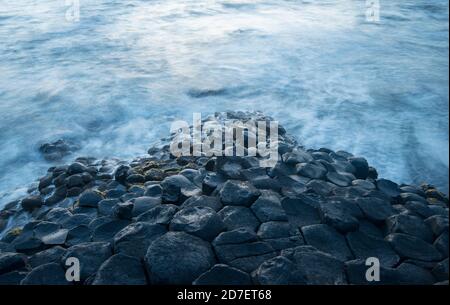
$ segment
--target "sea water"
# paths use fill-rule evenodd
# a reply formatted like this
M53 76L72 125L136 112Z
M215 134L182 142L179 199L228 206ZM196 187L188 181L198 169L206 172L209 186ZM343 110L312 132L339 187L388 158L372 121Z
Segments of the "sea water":
M378 21L368 15L368 0L290 0L216 0L131 0L127 1L29 0L12 1L0 0L0 206L25 193L28 186L52 165L69 162L78 156L131 158L145 154L149 147L168 134L171 122L177 119L190 120L194 111L206 114L227 110L260 110L276 119L306 147L344 150L367 158L383 177L402 183L430 182L448 193L448 129L449 81L448 77L449 27L447 0L379 0ZM48 162L38 152L39 145L60 139L75 143L80 149L59 162Z

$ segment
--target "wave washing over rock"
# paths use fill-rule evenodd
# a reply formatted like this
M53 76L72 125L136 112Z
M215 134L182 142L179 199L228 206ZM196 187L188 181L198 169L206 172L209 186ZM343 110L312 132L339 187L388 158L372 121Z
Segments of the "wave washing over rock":
M373 284L448 284L449 247L448 198L430 185L399 185L392 181L379 178L376 170L364 159L343 151L334 151L323 148L317 150L301 147L279 126L279 161L274 168L260 168L258 157L172 157L168 145L151 148L148 157L129 162L117 160L98 160L82 157L69 165L53 167L30 189L27 197L10 203L1 211L0 284L70 284L65 277L66 260L70 257L79 258L81 284L370 284L366 279L366 258L375 257L381 262L380 281ZM260 113L221 112L204 120L271 120Z

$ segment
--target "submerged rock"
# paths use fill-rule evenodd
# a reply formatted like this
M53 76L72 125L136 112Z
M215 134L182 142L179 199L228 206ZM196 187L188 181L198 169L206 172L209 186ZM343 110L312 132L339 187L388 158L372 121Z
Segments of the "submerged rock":
M65 157L66 156L77 150L78 148L77 146L71 143L61 139L57 140L57 141L40 145L39 150L39 151L44 157L47 161L58 161Z

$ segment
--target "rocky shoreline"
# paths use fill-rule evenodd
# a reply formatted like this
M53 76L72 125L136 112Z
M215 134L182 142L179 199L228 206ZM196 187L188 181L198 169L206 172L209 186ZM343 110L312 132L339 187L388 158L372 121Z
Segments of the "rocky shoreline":
M149 149L149 156L128 162L117 160L99 160L83 157L68 165L49 168L48 173L29 189L29 196L8 204L0 213L0 228L3 232L0 244L0 284L42 284L65 285L74 283L66 281L66 260L72 256L80 260L80 281L74 284L198 284L306 284L310 285L351 284L448 284L449 245L448 198L430 185L403 185L381 178L365 159L343 151L334 151L323 148L316 150L302 147L279 126L279 146L280 160L274 168L261 168L257 157L172 157L168 144ZM260 113L221 112L204 120L272 120ZM367 282L366 277L366 260L375 256L381 264L380 282Z

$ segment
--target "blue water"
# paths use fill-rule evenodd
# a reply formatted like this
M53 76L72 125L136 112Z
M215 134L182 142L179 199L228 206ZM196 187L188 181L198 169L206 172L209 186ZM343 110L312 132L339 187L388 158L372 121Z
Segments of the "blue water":
M431 182L448 193L448 169L449 41L448 0L381 0L380 23L366 21L364 0L285 1L275 0L256 1L145 0L123 1L81 1L79 23L66 20L67 7L64 0L0 0L0 206L26 191L27 186L54 164L45 161L37 150L39 144L63 138L78 143L82 150L62 161L67 162L79 155L128 158L144 154L150 145L168 134L169 123L175 119L190 119L194 110L207 114L224 110L260 110L276 118L307 147L341 149L366 157L383 177L406 183Z

